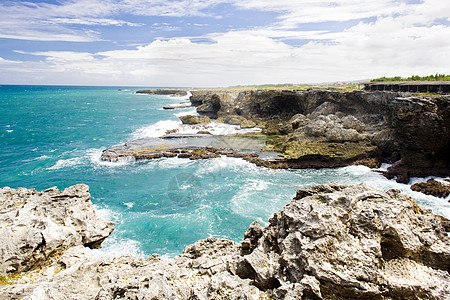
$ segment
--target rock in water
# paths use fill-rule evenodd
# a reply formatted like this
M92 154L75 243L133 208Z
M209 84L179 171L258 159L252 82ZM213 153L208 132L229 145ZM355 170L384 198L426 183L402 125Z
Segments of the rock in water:
M26 271L44 265L50 257L60 255L67 249L74 246L82 245L97 249L103 240L113 232L113 223L102 219L97 216L90 201L89 186L79 184L60 191L55 187L39 192L33 189L18 188L14 189L7 187L0 189L0 242L1 274Z
M428 195L432 195L436 197L447 198L450 193L450 184L441 182L434 179L428 179L426 182L416 183L411 186L411 190L421 192Z
M382 191L363 184L355 186L330 184L300 189L294 199L282 210L274 214L265 229L255 222L250 225L241 246L224 239L210 238L199 241L187 247L180 256L170 259L162 259L155 255L148 258L135 258L128 256L101 256L82 246L71 248L54 264L31 281L22 279L0 287L0 298L51 299L75 298L104 300L109 299L450 299L450 259L449 220L433 215L430 210L420 208L413 200L396 190Z

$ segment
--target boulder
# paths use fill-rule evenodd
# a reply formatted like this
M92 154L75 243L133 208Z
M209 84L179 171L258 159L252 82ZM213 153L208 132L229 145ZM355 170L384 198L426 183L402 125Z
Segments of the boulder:
M450 183L446 183L433 179L428 179L426 182L416 183L411 186L411 190L418 191L428 195L432 195L436 197L447 198L450 193Z
M22 272L45 265L51 257L61 255L63 251L73 246L82 245L92 248L99 248L102 242L113 230L113 223L102 219L96 215L90 200L89 187L85 185L79 184L60 191L55 187L39 192L33 189L27 189L23 188L13 189L6 187L0 189L0 268L2 274Z
M212 121L207 117L202 117L200 118L196 116L192 115L187 115L185 116L180 116L179 118L182 122L184 124L194 125L197 124L204 124L209 123Z

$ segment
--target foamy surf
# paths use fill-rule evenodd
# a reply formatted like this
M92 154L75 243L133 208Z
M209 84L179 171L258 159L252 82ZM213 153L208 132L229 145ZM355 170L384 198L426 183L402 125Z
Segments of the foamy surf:
M417 202L425 207L432 209L435 214L441 215L447 218L450 218L450 203L448 202L450 196L444 199L425 194L411 190L412 183L423 182L431 178L434 178L438 180L443 180L443 178L432 177L422 178L411 178L411 180L408 184L398 183L394 180L390 180L386 178L381 174L370 169L370 168L363 166L349 166L338 169L340 179L339 182L345 184L349 184L366 183L371 186L385 190L394 189L400 190L403 193L413 198Z
M58 160L55 165L54 165L46 169L49 170L57 170L63 168L69 167L73 167L81 164L82 162L82 158L80 157L74 157L74 158Z
M93 148L86 151L86 155L85 156L94 167L102 166L113 167L118 167L127 165L135 163L137 161L132 157L127 157L119 158L119 160L115 162L105 161L101 160L101 156L103 151L103 149L97 149Z
M170 132L180 134L180 135L187 134L196 134L200 131L206 131L214 135L220 136L225 135L242 134L256 132L261 132L261 128L246 128L242 129L239 125L233 125L215 122L213 122L206 124L197 124L193 125L183 124L179 121L168 120L164 120L148 126L139 129L132 133L132 139L153 138L158 137L162 137Z

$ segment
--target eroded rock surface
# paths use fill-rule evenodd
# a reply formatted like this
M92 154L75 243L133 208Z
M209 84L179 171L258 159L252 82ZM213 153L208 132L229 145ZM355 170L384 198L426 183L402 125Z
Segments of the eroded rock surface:
M23 188L13 189L6 187L0 189L0 270L1 274L23 272L46 264L48 259L61 254L65 250L73 246L82 245L97 249L103 240L113 232L113 223L102 219L97 216L90 201L89 186L79 184L60 191L55 187L39 192L33 189L27 189Z
M245 92L205 91L193 91L190 100L192 105L197 106L198 113L213 117L222 122L263 128L263 134L279 136L274 142L274 149L285 154L287 160L295 160L298 166L311 165L335 166L349 164L354 161L366 158L386 158L395 163L386 174L389 179L397 176L398 182L408 182L411 176L450 176L450 96L422 97L408 93L374 92L355 91L349 92L342 92L327 90L243 91Z
M149 258L136 258L128 256L108 256L80 246L70 249L52 266L39 272L29 273L0 288L0 298L45 299L75 298L80 299L426 299L448 299L450 295L450 259L449 220L433 215L430 210L421 208L410 198L396 190L382 191L363 184L355 186L330 184L300 189L293 200L269 220L269 225L264 228L255 222L251 224L240 245L224 239L208 238L187 247L180 256L170 259L163 259L155 255Z

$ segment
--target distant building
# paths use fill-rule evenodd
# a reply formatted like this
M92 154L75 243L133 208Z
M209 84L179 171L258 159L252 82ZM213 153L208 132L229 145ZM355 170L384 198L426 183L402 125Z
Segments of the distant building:
M450 81L395 81L389 82L388 80L384 82L370 82L364 84L364 89L370 91L389 91L412 92L437 93L446 94L450 94Z

